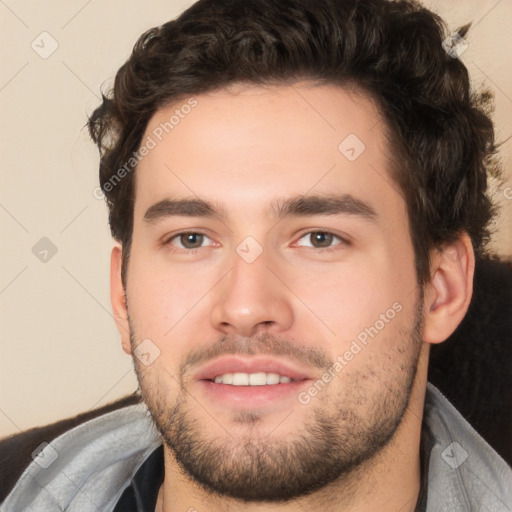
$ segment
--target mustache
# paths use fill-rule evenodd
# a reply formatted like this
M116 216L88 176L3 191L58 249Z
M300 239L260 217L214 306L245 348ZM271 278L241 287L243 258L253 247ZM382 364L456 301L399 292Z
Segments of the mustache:
M252 338L228 335L221 338L211 345L204 346L190 352L182 364L180 370L181 375L185 374L190 368L223 355L257 355L284 356L299 363L321 369L326 370L334 364L323 350L316 348L309 347L303 344L266 333L264 333L256 337Z

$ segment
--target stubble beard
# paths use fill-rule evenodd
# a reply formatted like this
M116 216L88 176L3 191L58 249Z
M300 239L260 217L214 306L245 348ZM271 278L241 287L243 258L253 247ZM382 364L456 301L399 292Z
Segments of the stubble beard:
M210 436L214 419L201 410L201 415L209 420L202 423L196 413L202 407L190 396L182 378L177 398L171 404L165 387L158 384L158 376L153 376L134 356L134 363L143 399L164 442L187 475L208 493L236 499L245 502L284 502L310 494L328 485L346 478L365 463L370 462L392 439L403 418L411 396L421 350L422 300L417 304L414 322L410 329L398 332L401 342L397 352L401 358L396 364L398 369L394 375L377 375L370 369L368 373L356 372L353 379L341 387L337 396L329 398L330 406L326 407L321 395L309 404L310 412L303 421L287 434L262 436L258 435L258 422L265 420L256 413L238 414L231 419L237 423L248 425L245 435L232 436L217 424L213 427L219 434ZM365 387L369 383L379 390L365 395ZM133 348L136 337L130 320L130 332ZM292 424L293 413L284 420L288 426ZM367 413L363 415L358 410L362 402ZM385 340L373 340L377 343Z

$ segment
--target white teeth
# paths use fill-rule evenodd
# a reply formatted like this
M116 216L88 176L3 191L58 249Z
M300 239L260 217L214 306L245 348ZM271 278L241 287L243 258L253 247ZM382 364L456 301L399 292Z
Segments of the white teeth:
M245 373L234 373L233 376L233 380L232 384L236 386L240 386L245 385L245 386L249 385L249 374Z
M260 373L254 373L249 375L249 384L252 386L257 386L266 385L266 374L262 372L258 372Z
M227 384L237 386L252 386L275 385L281 383L288 383L292 381L291 377L281 375L274 373L257 372L252 374L244 373L229 373L218 376L215 377L214 382L217 383Z
M280 376L278 374L274 373L269 373L267 374L266 375L266 384L273 385L278 384L280 380Z
M226 384L233 384L233 374L231 373L229 373L222 376L222 382Z

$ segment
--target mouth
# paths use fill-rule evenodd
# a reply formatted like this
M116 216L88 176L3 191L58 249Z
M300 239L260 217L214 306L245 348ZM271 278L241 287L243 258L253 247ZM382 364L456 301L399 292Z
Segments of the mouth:
M208 400L223 407L229 406L248 410L274 404L282 406L284 400L293 401L303 386L312 381L314 377L309 370L279 359L257 356L224 356L211 362L202 368L194 375L194 379Z
M295 380L286 375L281 375L277 373L255 372L257 373L227 373L217 376L212 381L217 384L223 384L235 386L260 386L271 385L286 384Z
M286 384L294 381L310 379L314 377L309 369L304 368L290 362L276 358L257 356L247 356L233 355L231 356L222 356L210 362L198 370L194 376L195 380L207 380L219 384L223 384L235 386L257 386Z

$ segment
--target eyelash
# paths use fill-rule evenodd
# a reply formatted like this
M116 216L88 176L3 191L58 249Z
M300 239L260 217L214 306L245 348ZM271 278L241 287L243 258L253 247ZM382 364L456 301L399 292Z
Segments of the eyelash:
M332 246L326 248L308 247L305 248L313 250L316 252L327 253L331 253L339 250L339 245L349 245L348 241L340 236L330 231L326 230L312 230L301 234L297 241L299 241L305 237L309 236L313 234L318 234L318 233L326 235L332 235L333 239L339 240L339 242Z
M350 242L346 239L330 231L324 230L314 230L303 233L298 239L299 240L309 235L319 233L333 236L333 238L337 239L341 242L333 246L325 248L319 248L311 247L309 248L319 252L328 253L333 252L339 249L335 249L339 245L344 245L349 246ZM207 238L209 238L207 234L199 231L183 231L185 232L180 232L165 240L163 243L164 246L172 245L172 241L182 236L187 235L201 235ZM203 246L195 248L190 249L184 248L175 248L191 253L195 253L199 249L203 248Z

